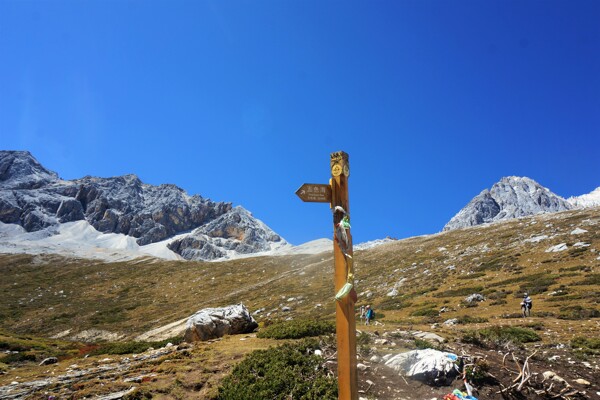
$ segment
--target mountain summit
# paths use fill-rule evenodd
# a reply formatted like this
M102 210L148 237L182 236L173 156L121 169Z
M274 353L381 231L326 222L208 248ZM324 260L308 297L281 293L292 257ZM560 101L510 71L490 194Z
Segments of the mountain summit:
M556 212L592 206L600 205L600 196L600 188L588 195L572 197L567 200L549 190L530 178L524 177L509 176L503 178L489 189L485 189L475 197L446 224L442 230L446 231L473 226L481 224L544 213Z
M568 202L530 178L510 176L503 178L489 189L484 190L474 198L442 228L445 231L514 218L546 212L553 212L567 210L573 208Z
M283 239L241 207L232 208L231 203L215 202L197 195L190 196L182 189L169 183L157 186L146 184L133 174L110 178L86 177L69 181L60 179L57 174L44 168L28 151L0 151L0 223L21 225L25 231L51 235L55 234L61 224L84 220L100 233L125 235L134 238L137 245L142 246L171 239L177 242L168 244L169 249L187 259L209 260L267 250L287 244ZM190 240L185 240L186 235L190 235ZM206 251L198 251L200 246Z

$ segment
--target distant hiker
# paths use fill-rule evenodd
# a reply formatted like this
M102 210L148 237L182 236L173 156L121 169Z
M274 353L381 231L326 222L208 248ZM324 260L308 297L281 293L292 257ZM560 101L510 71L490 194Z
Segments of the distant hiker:
M373 319L374 315L374 313L370 305L367 305L366 309L365 320L365 325L370 325L370 321Z
M360 320L363 320L365 317L365 306L363 305L361 305L360 310Z
M524 293L524 297L522 302L521 303L522 313L523 317L531 316L532 300L529 296L528 293Z

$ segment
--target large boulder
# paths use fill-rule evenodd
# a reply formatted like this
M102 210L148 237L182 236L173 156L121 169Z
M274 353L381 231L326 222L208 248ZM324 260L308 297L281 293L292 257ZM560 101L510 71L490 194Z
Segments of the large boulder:
M204 341L221 337L225 335L247 333L254 331L259 326L246 307L242 303L221 308L209 308L198 311L188 319L186 330L184 336L184 340L188 342L199 341Z
M458 368L456 362L457 356L453 354L432 349L425 349L423 350L415 350L404 353L398 354L388 359L385 364L395 370L405 375L424 382L431 385L450 385L458 373Z

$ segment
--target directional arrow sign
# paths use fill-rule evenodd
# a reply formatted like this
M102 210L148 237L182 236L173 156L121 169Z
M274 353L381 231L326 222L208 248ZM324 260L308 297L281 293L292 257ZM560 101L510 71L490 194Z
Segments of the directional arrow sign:
M304 183L295 193L302 201L307 202L319 202L330 203L332 194L330 185L326 184L314 184Z

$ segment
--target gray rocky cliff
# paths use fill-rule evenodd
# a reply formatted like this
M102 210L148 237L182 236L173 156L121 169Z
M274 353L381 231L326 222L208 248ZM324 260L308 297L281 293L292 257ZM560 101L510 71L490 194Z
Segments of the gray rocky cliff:
M503 178L489 190L485 190L475 197L446 224L443 229L445 231L473 226L481 224L538 214L542 213L564 211L574 208L568 201L552 192L530 178L512 176Z
M184 238L175 240L169 244L169 248L186 259L208 259L227 258L231 253L238 254L250 254L269 251L276 247L286 245L285 241L262 222L256 219L244 208L237 206L229 212L196 229Z
M215 202L197 195L190 196L182 189L174 185L166 184L157 186L145 184L135 175L106 178L86 177L69 181L60 179L57 174L44 168L29 152L13 151L0 151L0 222L21 225L28 232L38 231L62 223L85 220L97 230L104 233L119 233L134 237L140 246L161 241L191 231L195 233L185 240L179 240L171 244L170 248L185 258L210 260L219 258L230 250L244 254L270 249L270 243L286 243L279 236L241 207L233 209L231 203Z

